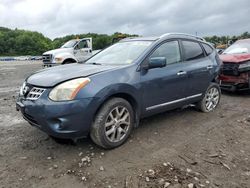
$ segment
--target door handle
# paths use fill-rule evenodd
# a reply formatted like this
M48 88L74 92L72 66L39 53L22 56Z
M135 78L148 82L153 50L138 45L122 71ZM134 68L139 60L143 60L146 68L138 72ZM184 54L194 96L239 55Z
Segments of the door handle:
M207 68L207 70L212 69L214 67L212 65L208 65Z
M185 71L181 71L177 73L178 76L185 75L188 73Z

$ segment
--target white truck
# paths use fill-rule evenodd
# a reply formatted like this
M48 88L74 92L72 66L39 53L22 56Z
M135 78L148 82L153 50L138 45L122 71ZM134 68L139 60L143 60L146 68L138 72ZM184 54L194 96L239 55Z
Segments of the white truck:
M49 67L62 64L66 64L78 62L82 62L89 58L100 51L101 50L92 50L92 38L84 38L82 39L74 39L67 42L60 48L48 51L44 53L43 54L43 66L45 67Z

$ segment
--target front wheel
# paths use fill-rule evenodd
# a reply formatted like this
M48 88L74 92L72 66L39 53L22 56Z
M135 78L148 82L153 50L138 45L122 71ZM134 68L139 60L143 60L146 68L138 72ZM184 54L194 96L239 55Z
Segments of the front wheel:
M205 112L210 112L214 110L215 110L218 105L220 101L221 95L221 91L219 85L215 83L211 83L203 97L202 100L198 102L196 106L200 111Z
M109 149L117 147L124 143L127 139L133 127L134 123L134 112L129 102L121 98L112 98L103 105L99 111L96 116L90 132L91 139L98 145L106 149Z
M66 60L61 64L63 65L68 64L75 63L75 61L70 60Z

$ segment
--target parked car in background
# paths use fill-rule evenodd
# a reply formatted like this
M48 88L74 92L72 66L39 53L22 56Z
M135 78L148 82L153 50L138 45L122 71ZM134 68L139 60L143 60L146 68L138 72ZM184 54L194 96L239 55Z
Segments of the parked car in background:
M216 50L218 54L222 54L223 53L225 49L221 48L216 48Z
M223 62L220 75L219 77L220 83L221 88L227 90L233 91L240 90L246 90L250 89L250 39L245 39L243 40L239 40L237 41L223 52L220 56L220 58Z
M17 109L21 111L23 116L30 124L35 126L55 138L69 138L75 140L90 135L93 141L98 145L104 148L112 148L117 147L125 142L134 127L138 126L140 119L161 112L181 107L190 104L195 104L197 108L203 112L211 112L218 106L221 94L219 86L216 81L219 71L220 60L216 51L213 47L202 38L185 34L165 34L159 37L145 38L136 38L124 39L100 52L84 63L76 63L69 65L65 65L42 70L28 77L21 88L20 93L16 105Z
M43 57L41 56L31 56L29 60L35 61L42 60L43 60Z
M67 64L84 61L100 51L101 50L94 50L93 52L92 45L92 38L85 38L81 39L74 39L69 41L64 44L61 48L48 51L44 53L43 54L43 66L45 67L49 67L62 64Z
M216 46L216 50L218 54L222 54L228 46L227 44L221 44Z
M14 60L21 61L28 61L30 57L31 56L18 56L14 58L16 59Z
M15 61L15 57L0 57L0 61Z

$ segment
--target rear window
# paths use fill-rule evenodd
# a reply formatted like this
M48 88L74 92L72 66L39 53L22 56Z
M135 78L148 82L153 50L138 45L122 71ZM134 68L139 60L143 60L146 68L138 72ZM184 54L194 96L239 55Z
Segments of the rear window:
M206 44L202 43L202 45L205 50L207 55L209 55L213 52L213 48Z
M188 61L198 59L204 57L204 54L202 49L200 45L199 44L199 43L191 41L182 41L183 46L184 50L185 60Z

